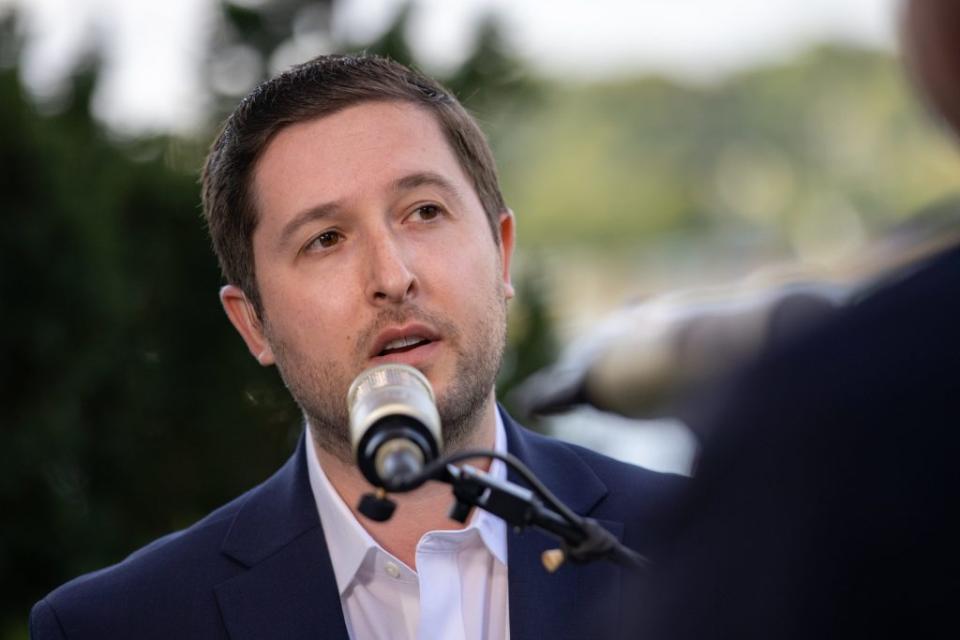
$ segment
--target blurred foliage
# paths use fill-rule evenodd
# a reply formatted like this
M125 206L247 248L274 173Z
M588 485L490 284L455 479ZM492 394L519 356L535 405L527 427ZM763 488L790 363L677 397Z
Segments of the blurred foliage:
M960 185L954 146L923 117L895 59L880 53L837 47L822 47L786 64L744 73L718 84L696 88L653 76L586 86L559 83L548 91L534 117L510 130L497 147L507 196L522 222L523 242L547 247L595 245L607 250L634 247L638 239L674 232L709 233L721 232L760 236L763 242L802 257L837 239L838 231L862 232L865 237L898 221L925 202Z
M254 7L242 6L221 0L224 18L215 33L207 63L207 71L215 98L214 118L218 121L232 110L238 99L260 82L298 63L323 53L344 52L364 52L388 57L409 66L424 68L409 42L410 23L418 8L416 2L406 2L399 6L391 22L379 37L370 42L337 41L332 32L333 1L276 0ZM428 72L447 86L484 125L487 132L495 138L512 110L535 104L541 86L526 70L504 41L501 25L496 15L491 13L482 17L476 27L473 45L467 58L454 69L445 73Z
M526 256L528 259L512 266L512 277L516 295L509 306L507 345L503 361L496 384L498 398L514 416L519 416L510 392L534 372L555 360L559 345L556 335L550 301L546 294L547 289L542 264L532 256ZM543 431L546 427L534 417L524 416L524 426Z
M365 52L371 54L389 57L405 65L415 65L414 55L407 41L406 33L409 28L409 22L413 12L413 3L407 2L401 6L392 23L377 40L364 46L356 46L351 48L354 53Z
M214 108L211 115L217 123L231 112L240 98L248 93L258 83L294 64L319 54L334 52L329 36L333 0L273 0L263 3L243 4L220 0L222 18L211 38L206 67L210 88L214 96Z
M0 156L4 230L0 238L0 298L3 302L0 457L0 503L5 524L0 530L0 629L23 623L29 603L66 578L113 562L161 533L185 526L244 488L268 476L288 453L297 432L297 415L272 375L256 366L225 326L216 296L220 279L200 222L195 175L170 170L170 160L179 154L176 142L159 140L117 145L94 126L88 107L96 71L78 73L71 99L57 117L39 117L23 95L14 68L0 72Z

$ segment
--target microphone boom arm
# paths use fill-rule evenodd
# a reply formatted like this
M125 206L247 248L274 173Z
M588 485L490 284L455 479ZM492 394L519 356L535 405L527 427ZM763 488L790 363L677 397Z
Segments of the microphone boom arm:
M517 532L527 527L534 527L560 540L562 549L545 552L543 560L545 567L552 572L567 558L579 564L605 558L623 566L637 570L645 568L649 563L643 556L621 544L619 540L593 519L580 517L564 505L513 455L484 450L471 450L444 457L429 464L419 473L398 479L392 490L401 492L413 490L430 480L444 482L452 486L455 500L449 515L451 519L465 523L473 507L479 507L501 518ZM497 458L505 461L532 486L532 490L508 481L499 480L469 465L458 467L452 463L475 457ZM377 498L367 495L361 503L361 510L366 514L363 504L392 502L382 493Z

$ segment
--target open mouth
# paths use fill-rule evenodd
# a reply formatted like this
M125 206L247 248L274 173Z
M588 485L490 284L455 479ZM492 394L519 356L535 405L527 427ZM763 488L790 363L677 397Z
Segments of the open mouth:
M407 352L430 343L432 340L418 336L409 336L390 341L377 355L382 356Z

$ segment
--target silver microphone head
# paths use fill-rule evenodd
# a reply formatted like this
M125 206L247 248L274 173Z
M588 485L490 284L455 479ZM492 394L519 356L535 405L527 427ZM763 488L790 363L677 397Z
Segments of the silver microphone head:
M351 444L361 471L374 486L387 486L394 477L417 471L438 456L442 443L440 421L431 384L420 371L408 365L388 364L371 368L358 375L351 385L347 395Z

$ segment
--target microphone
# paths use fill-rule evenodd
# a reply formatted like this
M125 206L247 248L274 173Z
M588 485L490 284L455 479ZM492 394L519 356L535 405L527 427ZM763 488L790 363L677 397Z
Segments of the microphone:
M422 470L424 466L438 457L442 443L439 417L432 388L426 377L418 369L402 364L385 364L365 370L352 383L347 394L351 443L358 466L366 479L376 487L388 490L403 491L398 481Z

